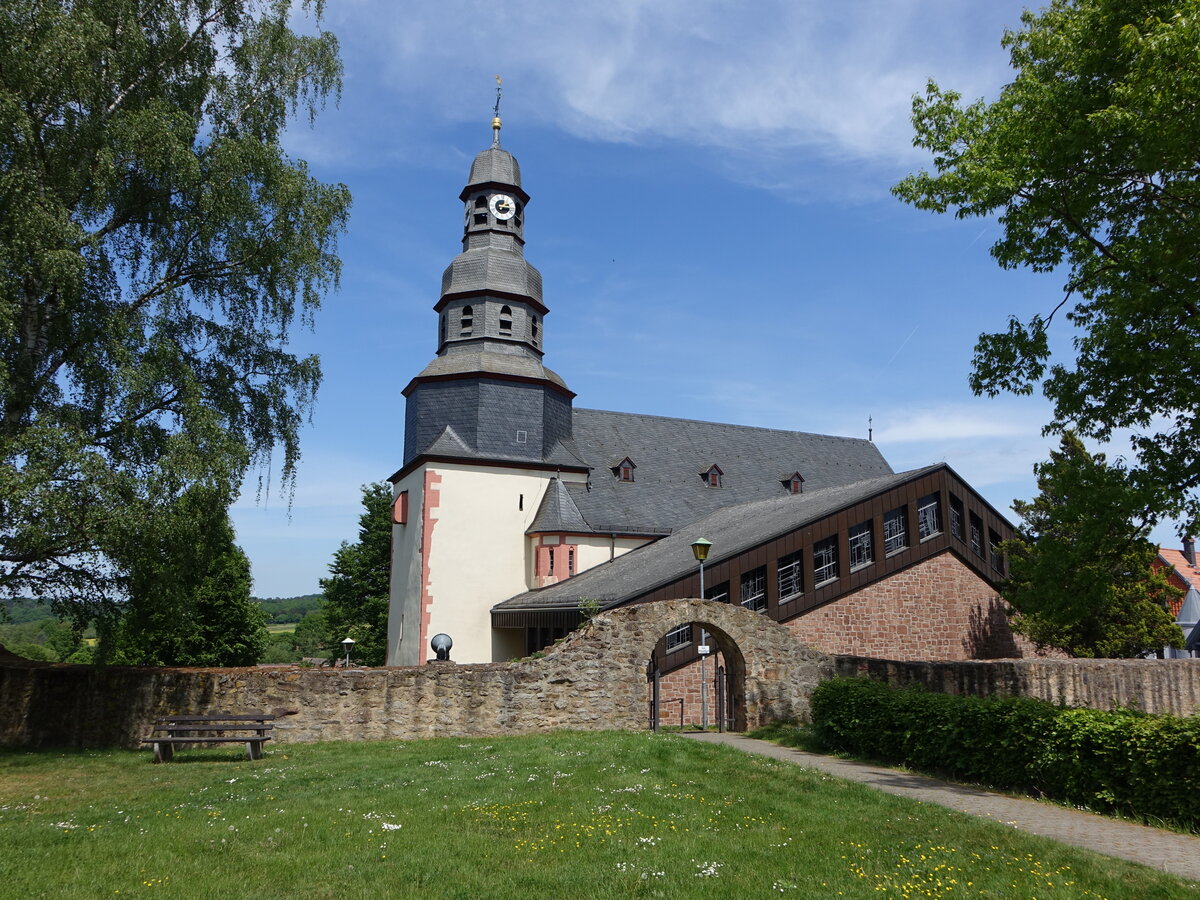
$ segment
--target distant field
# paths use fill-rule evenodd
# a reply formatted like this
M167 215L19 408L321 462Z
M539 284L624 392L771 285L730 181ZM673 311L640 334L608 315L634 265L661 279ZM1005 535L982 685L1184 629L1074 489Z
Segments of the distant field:
M268 624L266 627L269 633L273 634L288 633L294 633L296 628L296 623L284 623L282 624Z
M6 896L66 898L143 896L197 900L294 896L308 898L565 898L700 897L905 898L1196 898L1200 885L1031 836L1003 825L898 798L788 764L670 735L558 733L514 738L275 745L256 763L225 747L182 752L172 764L153 766L149 751L0 751L0 883Z

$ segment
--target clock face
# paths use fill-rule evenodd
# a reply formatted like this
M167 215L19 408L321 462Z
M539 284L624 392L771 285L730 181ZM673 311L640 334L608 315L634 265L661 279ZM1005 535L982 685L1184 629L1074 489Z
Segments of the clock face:
M489 203L489 208L491 212L498 220L505 221L512 218L516 212L516 204L512 197L504 194L496 194L491 197Z

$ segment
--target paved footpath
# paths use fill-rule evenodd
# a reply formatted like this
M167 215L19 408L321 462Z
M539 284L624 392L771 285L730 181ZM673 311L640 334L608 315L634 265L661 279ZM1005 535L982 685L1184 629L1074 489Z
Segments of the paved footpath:
M727 745L737 749L824 771L834 776L862 783L889 793L983 817L1033 833L1102 854L1125 859L1191 880L1200 880L1200 838L1140 825L1027 799L1015 798L907 772L802 751L732 733L684 732L686 738Z

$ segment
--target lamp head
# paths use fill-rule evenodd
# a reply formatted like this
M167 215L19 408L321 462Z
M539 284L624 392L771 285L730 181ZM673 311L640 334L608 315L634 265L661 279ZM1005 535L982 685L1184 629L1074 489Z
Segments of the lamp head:
M712 545L710 541L700 538L691 544L691 548L694 556L697 561L702 562L706 560Z
M431 640L431 647L435 652L437 660L449 660L449 652L452 647L453 642L449 635L444 633L440 633L433 636Z

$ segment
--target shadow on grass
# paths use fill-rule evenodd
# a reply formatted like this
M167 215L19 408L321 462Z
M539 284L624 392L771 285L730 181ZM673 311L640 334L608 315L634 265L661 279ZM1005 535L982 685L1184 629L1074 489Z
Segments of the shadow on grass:
M83 760L119 755L132 759L141 758L144 763L155 764L152 748L85 748L63 747L23 748L0 747L0 768L14 769L43 766L50 760ZM197 763L240 763L251 765L257 762L269 762L272 754L268 751L258 760L247 759L244 749L221 749L196 748L187 750L176 750L171 762L159 764L165 766L186 765Z

